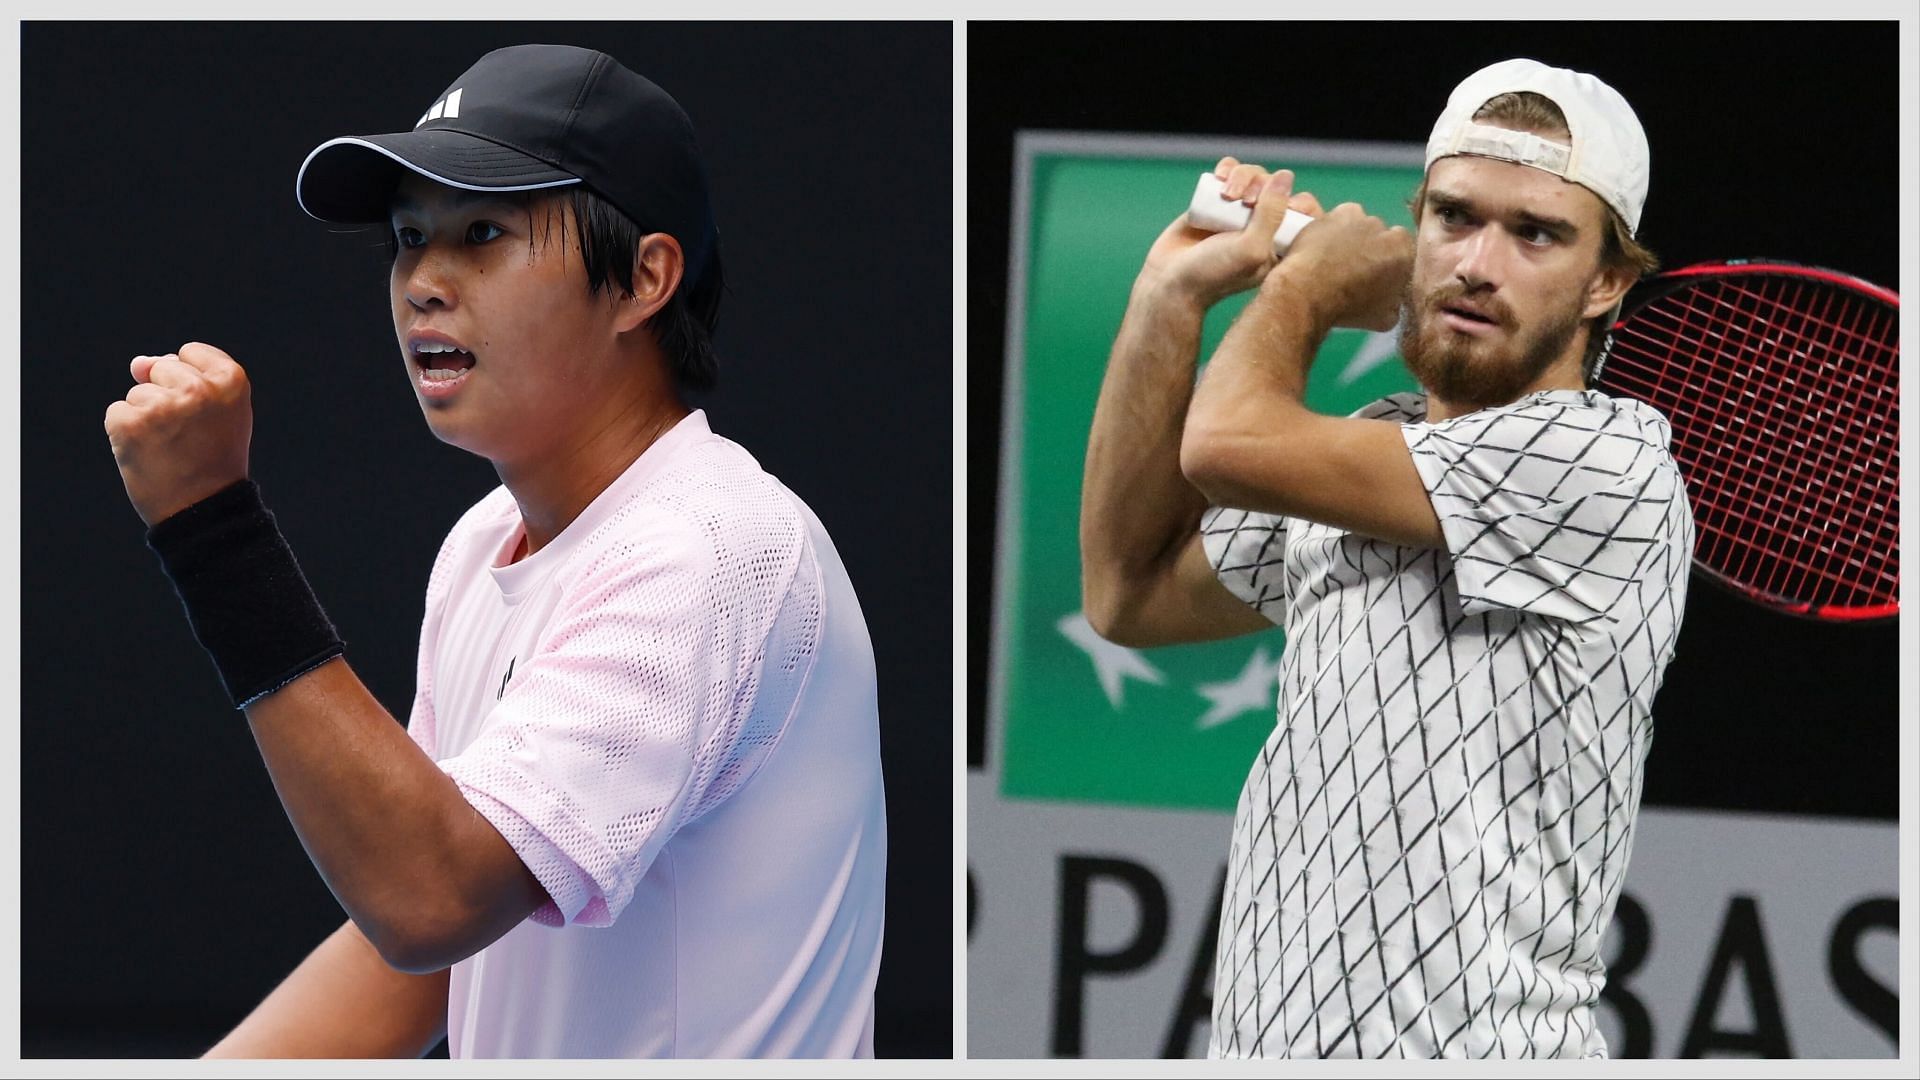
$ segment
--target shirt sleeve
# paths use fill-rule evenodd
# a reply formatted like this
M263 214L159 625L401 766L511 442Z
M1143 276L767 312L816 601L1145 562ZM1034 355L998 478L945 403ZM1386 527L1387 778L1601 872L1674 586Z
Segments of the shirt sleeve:
M689 816L714 773L709 763L726 752L725 740L737 696L750 695L751 614L738 609L748 601L717 588L712 548L692 525L671 518L623 537L567 586L534 654L521 659L478 739L462 753L440 763L472 805L496 827L547 891L551 900L531 916L545 925L611 925L658 852Z
M1511 610L1585 624L1604 620L1666 539L1667 510L1680 485L1671 460L1640 417L1627 408L1537 398L1440 422L1403 424L1403 434L1441 526L1464 614Z
M442 541L429 577L416 661L416 689L406 727L407 733L427 756L437 760L437 734L432 702L432 666L429 660L436 652L436 643L444 611L451 564L459 547L459 526Z
M1290 518L1252 511L1216 507L1208 510L1201 521L1202 542L1215 575L1227 589L1274 624L1284 625L1287 590L1283 559Z
M1293 521L1285 516L1216 506L1205 513L1201 525L1202 544L1216 576L1227 589L1277 626L1285 626L1286 604L1292 588L1285 571L1285 549ZM1360 418L1404 420L1424 414L1424 399L1418 394L1398 393L1373 401L1350 415Z

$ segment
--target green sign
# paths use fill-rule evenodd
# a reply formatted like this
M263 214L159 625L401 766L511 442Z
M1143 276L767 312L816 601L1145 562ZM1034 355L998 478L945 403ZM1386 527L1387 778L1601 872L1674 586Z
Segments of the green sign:
M1187 204L1199 175L1225 154L1296 171L1296 190L1312 191L1326 207L1353 200L1390 223L1412 225L1405 204L1422 177L1420 146L1209 140L1023 132L1017 147L997 574L993 717L1001 793L1008 797L1231 811L1251 761L1274 723L1276 678L1283 641L1279 631L1202 645L1131 650L1094 636L1082 615L1077 529L1083 461L1095 401L1133 279L1153 239ZM1344 415L1385 394L1416 388L1397 356L1393 334L1336 330L1321 350L1311 374L1307 402L1318 411ZM1206 321L1201 356L1208 356L1246 300L1244 296L1216 307Z

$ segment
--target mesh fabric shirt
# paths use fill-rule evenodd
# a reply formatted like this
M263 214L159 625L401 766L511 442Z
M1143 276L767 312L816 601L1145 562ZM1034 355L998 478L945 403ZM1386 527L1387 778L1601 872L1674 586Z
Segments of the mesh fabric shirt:
M498 488L464 515L441 548L428 589L410 734L509 843L551 897L530 918L451 970L448 1033L453 1057L869 1056L884 903L885 832L872 646L848 577L826 533L806 506L695 412L652 445L549 545L510 564L525 531L512 496Z
M1255 760L1236 809L1219 933L1210 1056L1395 1057L1604 1056L1593 1008L1605 979L1600 947L1625 875L1652 728L1651 705L1680 631L1694 527L1664 418L1645 405L1589 391L1550 391L1446 421L1425 423L1425 397L1394 394L1355 415L1398 421L1445 537L1445 550L1406 548L1309 521L1217 508L1203 517L1203 544L1221 582L1287 632L1275 727Z

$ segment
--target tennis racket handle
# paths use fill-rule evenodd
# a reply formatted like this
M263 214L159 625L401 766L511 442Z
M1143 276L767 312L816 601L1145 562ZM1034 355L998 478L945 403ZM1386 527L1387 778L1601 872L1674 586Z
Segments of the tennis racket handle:
M1237 200L1222 199L1223 181L1210 171L1201 174L1188 210L1189 226L1211 232L1239 231L1251 220L1252 208ZM1274 238L1275 257L1283 257L1300 231L1315 219L1289 208Z

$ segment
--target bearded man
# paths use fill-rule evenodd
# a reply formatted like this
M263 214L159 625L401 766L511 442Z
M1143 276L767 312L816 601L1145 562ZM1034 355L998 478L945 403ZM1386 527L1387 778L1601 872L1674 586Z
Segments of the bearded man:
M1210 235L1177 218L1154 243L1135 285L1101 392L1088 449L1081 522L1085 611L1098 633L1132 647L1215 639L1282 625L1287 633L1275 727L1253 764L1237 805L1219 932L1211 1056L1604 1056L1593 1010L1606 978L1600 947L1625 875L1652 728L1651 707L1681 625L1694 527L1663 417L1647 406L1588 390L1613 313L1654 259L1635 239L1648 187L1648 141L1627 101L1594 76L1515 59L1479 70L1457 87L1430 135L1412 234L1347 203L1326 212L1288 173L1223 159L1224 194L1254 207L1244 232ZM1333 327L1384 330L1399 322L1401 353L1425 392L1392 395L1347 418L1318 415L1303 404L1310 363ZM1193 386L1203 316L1213 303L1252 288L1254 296ZM1315 218L1277 261L1271 243L1288 207Z

